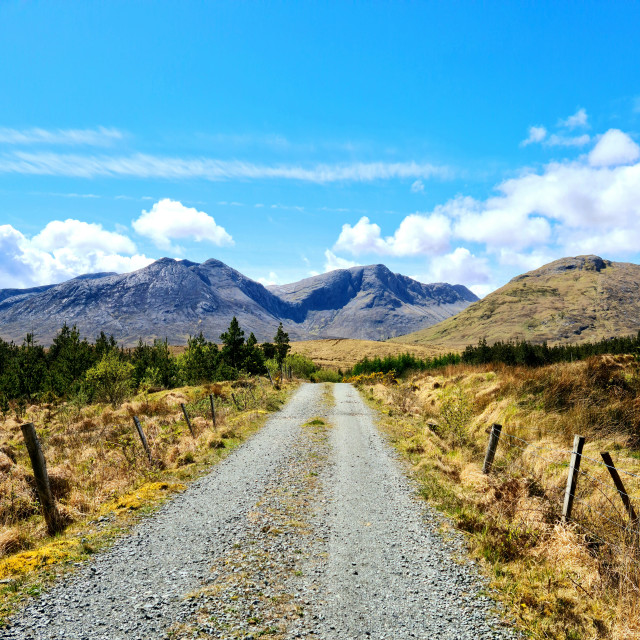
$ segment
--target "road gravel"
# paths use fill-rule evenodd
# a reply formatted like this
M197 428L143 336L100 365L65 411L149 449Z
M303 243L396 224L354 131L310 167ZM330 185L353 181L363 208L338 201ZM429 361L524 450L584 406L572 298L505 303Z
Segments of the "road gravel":
M477 567L464 559L464 543L458 534L441 534L442 518L420 501L397 456L375 427L375 416L351 385L302 385L284 409L269 420L262 430L200 480L148 518L112 548L30 604L0 634L6 639L242 638L395 639L473 638L480 640L518 638L515 632L503 624Z

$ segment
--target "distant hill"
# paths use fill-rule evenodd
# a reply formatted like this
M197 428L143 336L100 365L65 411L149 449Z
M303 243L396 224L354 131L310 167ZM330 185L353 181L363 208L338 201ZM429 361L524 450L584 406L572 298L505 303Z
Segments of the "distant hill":
M640 331L640 265L608 261L593 255L561 259L514 278L504 286L456 315L433 326L395 339L394 341L459 349L485 338L490 343L500 340L524 339L535 343L576 342L595 341L613 336L626 335Z
M126 274L87 274L60 284L27 289L0 290L0 338L21 341L27 332L34 332L39 343L48 344L63 324L77 325L83 335L92 339L103 330L125 345L133 345L141 338L146 341L167 337L172 344L184 344L189 336L202 331L209 340L217 340L235 314L247 335L252 330L260 341L272 339L279 322L283 323L292 340L322 337L349 337L384 339L428 326L460 310L477 298L465 287L445 284L426 285L392 272L382 265L340 270L270 290L217 260L208 260L201 264L188 261L163 258L140 270Z

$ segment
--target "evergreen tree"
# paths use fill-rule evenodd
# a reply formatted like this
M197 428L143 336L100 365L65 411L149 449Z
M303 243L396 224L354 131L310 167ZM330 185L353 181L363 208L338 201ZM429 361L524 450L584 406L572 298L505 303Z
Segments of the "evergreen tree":
M242 368L251 375L257 375L265 373L265 365L263 352L257 344L257 340L255 336L252 332L246 342L245 347L245 353Z
M86 340L81 340L79 332L75 324L71 329L65 324L56 336L47 354L48 368L45 386L46 390L61 397L73 391L86 371L94 364L94 355L91 347Z
M197 337L189 337L186 351L184 353L181 360L184 379L188 384L197 384L202 382L216 380L216 372L219 362L219 354L217 345L207 341L201 332Z
M276 350L275 356L279 367L281 367L284 360L290 348L288 333L284 331L282 323L280 323L274 338L275 352Z
M241 328L235 316L234 316L226 332L222 333L220 338L223 343L222 356L224 362L235 369L239 369L242 364L244 348L244 332Z
M43 347L37 344L33 334L28 333L25 338L23 343L16 353L16 357L13 363L14 367L13 378L16 384L13 397L32 400L36 394L42 391L47 370L47 361L45 352Z
M111 335L108 338L104 332L105 331L101 331L99 336L96 339L94 348L96 360L99 361L107 353L113 349L117 348L117 343L113 335Z
M275 359L276 355L276 348L274 344L268 342L264 342L260 347L263 353L265 360Z

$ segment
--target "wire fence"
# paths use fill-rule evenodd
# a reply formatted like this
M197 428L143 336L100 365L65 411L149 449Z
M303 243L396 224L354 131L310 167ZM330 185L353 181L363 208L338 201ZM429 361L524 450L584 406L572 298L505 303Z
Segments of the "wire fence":
M563 521L573 527L590 553L600 561L615 565L635 566L637 577L640 566L640 520L637 515L636 506L640 508L640 462L632 458L617 457L615 462L607 452L601 453L602 460L582 453L584 438L576 437L573 449L563 448L542 442L533 442L513 433L514 428L493 425L485 462L485 471L504 480L514 478L530 500L526 507L522 502L522 493L514 493L510 504L505 505L514 517L525 519L535 517L551 526ZM537 502L536 507L531 507L531 498ZM634 588L638 590L638 581L634 580Z

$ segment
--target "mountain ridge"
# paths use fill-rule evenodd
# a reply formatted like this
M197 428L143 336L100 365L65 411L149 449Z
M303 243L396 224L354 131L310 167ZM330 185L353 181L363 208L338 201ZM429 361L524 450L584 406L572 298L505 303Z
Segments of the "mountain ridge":
M331 272L279 287L267 288L218 260L210 259L202 263L162 258L145 267L127 274L102 273L84 275L59 284L21 290L13 289L0 290L0 337L6 340L21 340L27 331L35 333L41 343L49 343L63 324L77 325L82 334L92 338L104 330L126 345L136 344L139 339L167 338L174 344L184 344L188 336L202 331L209 340L217 340L235 315L247 334L252 331L261 340L271 340L280 321L293 339L348 337L371 339L385 339L432 324L459 311L477 297L464 286L441 283L425 285L400 274L393 274L385 265L372 265Z

